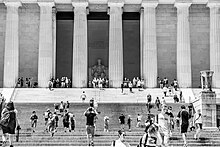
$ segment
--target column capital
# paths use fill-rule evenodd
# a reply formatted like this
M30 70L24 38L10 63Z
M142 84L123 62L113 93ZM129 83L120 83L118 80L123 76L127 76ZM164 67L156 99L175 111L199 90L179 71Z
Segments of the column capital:
M158 5L158 0L142 0L141 7L144 8L148 8L146 7L152 8L156 8Z
M21 2L12 1L14 2L6 1L3 3L7 6L5 7L16 7L18 8L23 5L22 4Z
M84 7L84 8L88 7L88 2L86 1L78 2L80 1L75 2L77 1L72 1L72 5L74 8L77 7Z
M38 0L38 5L41 7L54 7L55 5L55 3L53 1L49 1L45 2Z
M216 2L210 1L207 3L207 7L212 8L220 8L220 2Z
M121 9L124 5L124 0L108 0L108 7L121 7Z
M189 8L191 6L192 2L175 2L174 7L178 8L176 9L183 8Z

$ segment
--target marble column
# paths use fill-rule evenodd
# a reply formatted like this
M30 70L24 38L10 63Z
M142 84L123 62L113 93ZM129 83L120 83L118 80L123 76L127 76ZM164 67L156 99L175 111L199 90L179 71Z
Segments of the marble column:
M192 86L192 81L191 62L191 58L190 41L190 37L189 18L189 8L191 4L192 3L175 3L175 7L177 8L177 79L180 87L186 88Z
M21 3L19 2L6 2L5 4L7 8L6 23L5 43L4 60L4 72L3 87L15 87L19 74L19 20L18 9L21 5Z
M143 67L142 69L143 65L143 55L142 57L143 49L143 38L144 24L144 10L142 7L140 10L140 55L141 53L140 58L140 65L141 69L140 67L140 73L141 75L139 76L143 77Z
M220 88L220 3L208 3L208 7L210 8L210 70L214 71L213 78L213 87L216 88Z
M123 8L124 4L123 2L118 3L116 2L108 2L110 19L109 28L109 81L110 87L120 87L121 84L123 80L123 43L122 24L122 15L123 11L122 6Z
M156 31L156 17L155 8L157 7L158 3L159 2L154 2L150 3L146 2L141 4L144 10L143 15L144 19L143 26L143 39L142 37L143 43L142 41L143 44L141 52L141 72L142 77L140 78L143 78L145 82L145 87L149 87L152 88L157 86L157 77L158 73L157 68L157 50Z
M40 17L39 36L39 47L38 66L38 86L41 87L46 87L48 86L48 82L53 75L52 76L53 70L52 66L53 58L53 33L52 12L52 8L54 5L54 3L52 2L38 2L38 4L40 7Z
M73 2L72 4L74 8L74 26L73 45L73 59L72 78L72 87L87 87L87 82L88 74L87 70L88 68L87 57L88 59L87 38L87 10L88 2Z
M57 11L56 8L53 8L52 10L52 14L53 28L53 36L52 34L53 38L53 54L52 69L52 75L55 79L56 75L56 15Z

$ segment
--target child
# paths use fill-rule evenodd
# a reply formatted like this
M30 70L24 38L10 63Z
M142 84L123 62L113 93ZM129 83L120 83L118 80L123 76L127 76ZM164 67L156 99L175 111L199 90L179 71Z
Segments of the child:
M31 117L30 118L31 126L34 133L35 131L35 129L37 125L37 122L38 116L37 116L35 111L33 111Z
M131 122L132 120L130 115L128 115L128 119L127 122L129 130L130 133L131 130Z
M110 117L106 116L104 118L104 132L109 132L109 118Z

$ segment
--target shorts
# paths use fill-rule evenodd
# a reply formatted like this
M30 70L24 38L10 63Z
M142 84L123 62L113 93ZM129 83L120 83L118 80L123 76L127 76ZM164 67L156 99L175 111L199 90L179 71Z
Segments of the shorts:
M91 134L93 137L94 135L95 126L87 125L86 128L87 135Z
M181 127L181 133L187 133L188 128L189 124L182 124Z
M202 123L196 123L196 127L200 129L202 129Z
M31 123L31 127L36 127L37 125L37 121L32 121Z

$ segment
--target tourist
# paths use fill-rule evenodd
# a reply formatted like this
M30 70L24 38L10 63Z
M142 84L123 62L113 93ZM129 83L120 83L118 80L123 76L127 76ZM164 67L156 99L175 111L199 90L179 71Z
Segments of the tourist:
M59 111L60 109L61 118L63 115L64 109L65 107L63 102L62 100L59 106Z
M7 137L9 140L9 146L12 147L13 147L13 140L14 136L13 136L15 133L16 126L17 124L17 129L20 128L17 117L17 111L14 107L14 103L12 102L8 102L10 103L7 103L5 107L2 111L2 117L0 122L0 126L3 132L2 139L2 147L5 147L6 145ZM7 120L8 121L3 121L3 120ZM9 117L8 115L9 113ZM7 136L8 134L8 138Z
M125 130L124 129L125 125L124 127L125 123L125 118L124 114L121 114L119 117L119 121L121 130Z
M175 91L177 91L178 85L178 81L175 79L174 78L173 84Z
M182 110L178 113L177 118L180 119L181 125L180 123L181 128L181 132L184 143L184 147L188 147L187 146L186 134L188 129L189 123L189 114L186 110L186 108L183 104L181 107Z
M54 83L50 80L49 79L48 86L49 90L52 91L53 89L52 90L53 84Z
M69 132L73 131L74 133L75 129L75 125L76 123L75 120L75 115L74 115L71 113L69 113Z
M146 127L145 129L145 133L144 134L140 140L140 145L139 143L138 147L162 147L162 139L160 134L158 130L158 126L157 125L153 123L149 123Z
M54 105L54 109L57 114L59 111L59 104L55 103Z
M69 111L70 105L69 101L67 101L65 107L65 111L66 109L68 113Z
M125 132L124 132L121 130L119 130L118 133L118 139L113 141L111 145L111 147L130 147L129 143L125 141Z
M160 79L159 84L160 88L163 89L164 85L163 79Z
M166 86L164 86L163 89L164 97L168 96L167 95L167 90L168 90Z
M121 87L121 92L123 95L124 89L124 84L122 82Z
M172 133L174 129L174 116L172 112L172 107L170 106L168 106L168 110L166 114L169 116L169 120L170 120L169 124L170 136L171 138L172 134Z
M158 96L155 101L155 104L159 112L160 106L160 100Z
M167 107L165 104L162 108L161 113L158 114L156 118L157 119L156 121L159 126L159 131L162 137L162 141L164 146L167 147L169 146L170 130L170 118L168 114L167 113L168 108Z
M106 116L104 118L104 132L109 132L109 118L110 117Z
M131 80L128 84L129 89L131 93L133 93L132 88L133 86Z
M136 87L137 81L135 77L134 76L132 83L133 81L133 87Z
M45 123L45 128L46 126L45 131L47 131L47 127L49 116L50 112L51 114L50 109L47 109L47 111L45 111L43 115L44 115Z
M88 143L89 147L90 145L94 146L94 141L93 143L94 135L94 128L95 130L94 122L94 118L97 114L97 113L93 107L89 107L84 113L84 114L86 117L86 128Z
M137 122L136 127L140 127L141 123L142 115L138 114L137 117Z
M64 112L63 118L63 122L64 132L68 132L67 131L69 128L69 114L66 109Z
M128 125L129 132L131 132L131 124L132 120L130 115L128 115L127 123Z
M152 107L151 103L152 99L152 97L149 93L146 97L148 98L146 98L147 100L147 105L146 103L148 113L150 113L150 111Z
M191 103L188 105L189 119L189 125L190 131L193 131L195 129L194 122L194 117L195 111L193 105L193 103Z
M162 97L161 102L161 103L162 108L165 104L166 106L166 102L164 97Z
M35 129L37 125L38 116L36 115L36 111L33 111L31 116L30 119L32 131L35 132Z
M87 96L86 95L84 90L80 97L80 99L81 97L83 104Z
M53 116L55 119L55 132L57 132L58 125L59 119L57 112L54 112Z
M165 76L163 81L164 85L163 87L168 87L168 80Z
M47 126L47 129L49 132L52 138L54 135L56 126L55 128L55 118L53 114L51 113L50 112Z
M195 120L194 120L196 128L196 132L194 136L194 139L197 139L195 140L200 139L201 132L202 128L202 120L203 122L202 117L201 111L202 110L198 109L196 114L195 115Z

